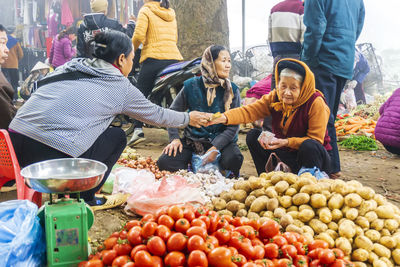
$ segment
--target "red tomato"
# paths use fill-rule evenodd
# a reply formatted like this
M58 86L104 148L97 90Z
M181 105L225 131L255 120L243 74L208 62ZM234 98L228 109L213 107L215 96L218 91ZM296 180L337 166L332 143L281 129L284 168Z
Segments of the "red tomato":
M234 247L230 246L227 248L230 249L232 253L232 255L237 255L238 254L238 250Z
M317 248L313 250L308 252L307 256L313 260L318 259L320 251L323 249L321 248Z
M110 238L113 237L119 238L119 232L113 232L110 236Z
M256 238L255 238L251 240L251 242L253 246L258 245L264 246L264 244L260 239Z
M229 224L228 220L224 219L225 218L221 218L217 221L217 225L216 230L226 227L228 224L229 226Z
M133 262L129 262L125 263L122 267L134 267L135 265L135 263Z
M296 257L297 253L297 249L292 245L283 245L281 248L282 253L283 257L291 259L294 259Z
M288 244L287 240L282 236L280 235L276 235L278 236L274 236L272 239L273 243L277 244L280 248L281 247L284 245Z
M277 244L273 243L269 243L264 246L265 254L266 258L271 259L273 259L278 258L279 254L279 246Z
M210 266L227 266L231 265L232 261L231 262L232 253L228 248L222 247L217 247L210 252L207 257L208 258L208 262Z
M288 241L288 244L294 244L296 241L297 243L297 239L293 232L285 232L281 235Z
M164 266L162 258L158 256L153 256L151 257L152 259L153 264L152 267L162 267Z
M317 248L323 248L321 249L329 248L329 244L326 241L322 240L313 240L312 242L308 244L308 251L311 251Z
M101 260L97 259L91 259L93 260L89 260L85 265L87 267L103 267L104 265Z
M206 236L206 239L205 237L206 242L212 243L215 247L218 247L219 246L219 242L217 238L214 236Z
M177 232L181 232L181 233L185 234L188 229L190 228L190 224L188 220L184 218L180 218L182 219L178 219L175 223L175 229Z
M153 261L152 257L149 252L148 252L144 250L141 250L137 252L134 258L135 266L148 267L152 267L153 265Z
M324 249L319 253L319 257L320 263L325 264L329 264L334 262L336 258L335 255L335 254L332 250L328 249Z
M139 226L135 226L129 230L127 237L128 240L132 246L135 246L142 243L143 240L141 236L141 227Z
M190 223L194 218L195 220L195 215L193 211L191 209L187 208L185 208L184 213L184 218L187 219Z
M199 218L197 218L193 220L192 219L191 224L192 228L193 226L197 226L205 228L207 230L208 228L205 222ZM207 216L208 220L210 219Z
M124 227L125 230L128 231L133 227L136 226L140 226L140 221L136 220L131 220L127 222Z
M132 246L128 243L125 243L123 240L122 242L118 242L113 248L117 253L118 256L127 255L129 255L130 254L132 250Z
M253 227L246 225L244 226L240 226L235 228L235 229L233 230L238 232L245 237L250 239L254 239L256 235Z
M102 251L101 255L101 259L105 265L111 265L113 261L117 256L117 254L116 250L110 249L112 250L106 250Z
M217 238L220 245L222 245L228 243L231 237L231 233L225 229L224 228L220 228L222 229L217 230L213 235Z
M119 235L119 238L123 240L127 239L127 231L123 230L122 230Z
M147 243L147 248L150 253L156 256L163 256L166 252L166 246L164 242L160 237L156 236L154 236L149 239Z
M160 208L156 211L155 216L157 222L159 218L162 214L163 215L167 214L168 208L168 206L164 206Z
M103 243L105 247L105 249L107 249L108 250L113 248L117 243L118 238L116 237L109 237L111 238L107 238Z
M213 234L217 229L219 217L217 216L211 216L210 219L210 226L208 228L208 232L209 234Z
M269 239L279 234L280 226L276 221L270 220L268 220L262 224L259 229L259 235L261 239Z
M245 238L241 244L240 242L240 246L238 249L239 253L244 255L247 259L254 259L256 251L254 247L251 245L251 241L249 239Z
M309 266L312 267L324 267L324 265L319 262L321 261L317 260L313 260L310 264Z
M88 263L88 261L83 261L79 263L78 266L79 267L86 267Z
M292 245L294 245L297 251L297 254L300 255L305 255L305 246L307 245L303 245L305 244L298 242L296 242Z
M211 221L210 217L212 216L207 216L203 215L198 218L198 219L202 220L206 225L206 229L208 229L210 225Z
M165 214L161 215L158 219L158 224L160 225L164 225L168 227L170 229L172 229L175 223L175 221L168 215Z
M157 228L157 223L153 222L146 222L143 226L141 232L141 236L146 239L154 235L155 232Z
M292 262L288 259L282 259L278 260L275 266L278 267L290 267L292 266Z
M333 248L332 251L334 252L336 259L343 259L344 257L344 252L342 250L337 248Z
M159 236L160 237L165 241L163 242L167 242L168 239L171 235L171 231L167 226L163 225L158 225L156 230L155 235Z
M178 206L174 205L170 207L169 207L168 211L168 215L173 219L176 221L179 219L183 218L184 216L184 214L182 208Z
M143 224L147 222L154 222L156 221L154 215L152 214L147 214L143 216L141 220L140 220L142 224Z
M263 259L265 254L265 251L263 246L258 245L254 246L254 248L255 251L253 259L257 260L258 259Z
M198 226L192 226L186 231L186 235L189 237L193 236L194 235L198 235L202 237L204 239L206 239L207 235L207 230L205 228Z
M262 260L258 260L254 261L255 264L265 267L274 267L274 265L272 261L267 259L260 259Z
M243 267L258 267L257 264L256 264L252 262L248 262L244 264Z
M208 210L206 208L202 207L199 208L198 207L195 211L195 214L196 218L197 218L203 215L207 216L208 214Z
M206 242L205 245L205 253L208 254L215 248L214 244L210 243L211 242Z
M335 262L330 265L330 267L346 267L348 266L345 260L341 259L337 259Z
M112 266L115 267L121 267L128 262L132 261L131 260L129 256L125 255L121 256L119 256L114 259L112 263Z
M147 246L143 244L139 245L138 245L133 248L130 254L131 259L134 259L137 252L142 250L147 251L148 251L147 248Z
M208 267L208 260L206 255L203 251L199 250L195 250L191 252L190 252L187 263L188 265L188 267L193 267L197 266L202 267Z
M187 242L187 238L181 233L175 233L171 235L167 242L167 247L168 251L182 251L186 248Z
M294 261L294 265L297 267L308 267L308 257L304 255L297 255Z
M168 253L166 257L164 259L165 266L175 267L178 266L184 266L186 262L186 258L184 253L176 251L175 251Z
M248 225L252 227L257 231L258 231L261 226L260 222L258 220L252 219L248 221L247 220L246 225Z
M235 255L231 257L232 262L234 263L238 266L242 266L247 263L247 261L246 257L240 254L233 254Z
M231 222L231 224L235 226L236 227L242 226L243 224L242 217L234 217Z
M198 250L205 251L205 242L203 238L197 235L193 235L188 239L187 248L189 252L191 251Z

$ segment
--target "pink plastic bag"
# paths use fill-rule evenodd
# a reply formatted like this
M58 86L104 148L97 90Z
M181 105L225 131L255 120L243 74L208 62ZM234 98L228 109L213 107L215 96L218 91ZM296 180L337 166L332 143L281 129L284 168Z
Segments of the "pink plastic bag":
M153 186L156 181L154 174L152 172L145 170L139 170L131 168L125 167L121 167L113 171L116 177L114 183L113 190L112 194L122 193L126 193L133 194L141 191L145 189L150 186Z
M140 215L144 215L149 213L154 214L160 208L164 206L192 203L198 203L204 206L204 201L200 194L200 189L198 184L188 184L186 180L182 176L177 175L164 178L160 181L157 181L153 184L133 194L128 198L127 205L125 208L126 211L131 211Z

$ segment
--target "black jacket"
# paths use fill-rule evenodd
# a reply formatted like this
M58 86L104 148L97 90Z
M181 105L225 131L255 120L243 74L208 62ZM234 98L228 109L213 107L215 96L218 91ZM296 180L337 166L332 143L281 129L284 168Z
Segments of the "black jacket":
M133 21L129 21L126 29L116 20L107 18L104 14L100 13L92 13L84 16L84 20L80 26L78 30L77 43L77 57L92 57L92 48L88 45L89 41L93 39L96 33L111 30L116 30L127 34L131 39L135 28L135 24Z

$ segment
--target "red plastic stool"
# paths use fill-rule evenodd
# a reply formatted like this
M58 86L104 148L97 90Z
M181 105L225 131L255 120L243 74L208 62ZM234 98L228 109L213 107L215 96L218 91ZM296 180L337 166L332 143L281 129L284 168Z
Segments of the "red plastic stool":
M17 199L26 199L31 201L40 207L42 203L42 195L41 193L31 189L25 185L24 180L20 174L20 168L11 140L7 131L1 128L0 133L0 188L7 182L15 179L16 183L17 191Z

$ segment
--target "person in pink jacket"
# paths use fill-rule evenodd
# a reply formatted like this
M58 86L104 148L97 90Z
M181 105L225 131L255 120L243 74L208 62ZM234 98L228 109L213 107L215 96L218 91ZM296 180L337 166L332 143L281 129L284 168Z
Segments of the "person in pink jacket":
M71 27L62 31L54 38L50 53L49 61L52 66L56 68L56 67L60 66L69 61L76 55L76 49L72 47L72 41L76 40L75 29Z

